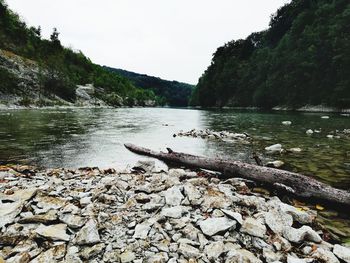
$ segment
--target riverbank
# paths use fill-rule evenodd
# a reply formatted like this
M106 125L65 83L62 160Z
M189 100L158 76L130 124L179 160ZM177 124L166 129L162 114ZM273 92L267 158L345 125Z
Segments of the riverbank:
M0 262L48 262L53 260L60 262L225 262L311 262L316 259L320 262L350 262L350 249L331 239L328 233L315 222L316 211L286 204L276 197L271 197L262 191L253 191L249 182L239 179L221 180L214 174L178 169L171 169L167 171L157 171L153 162L140 162L131 170L117 171L113 169L101 170L97 168L87 168L75 170L61 169L38 170L28 167L1 167L0 178L0 211L1 215Z

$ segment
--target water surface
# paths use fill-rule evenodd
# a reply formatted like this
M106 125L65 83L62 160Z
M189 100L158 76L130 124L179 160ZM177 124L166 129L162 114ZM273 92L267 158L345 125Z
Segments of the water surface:
M122 108L120 109L54 109L32 110L0 110L0 163L30 164L47 168L62 167L75 168L89 166L125 168L131 166L144 157L138 156L125 149L123 144L128 142L158 150L164 150L167 146L174 150L193 154L239 160L252 163L252 152L258 153L265 163L272 160L283 160L286 164L284 169L300 172L337 187L350 190L350 138L328 139L327 134L334 134L336 130L350 129L350 118L338 114L330 115L330 119L321 119L324 114L304 113L266 113L247 111L178 109L160 108ZM246 132L254 138L251 144L232 143L206 140L198 138L172 137L181 130L186 131L193 129L225 130L239 133ZM318 216L320 222L344 240L350 239L350 228L349 213L345 211L331 211L330 207ZM264 147L280 142L285 149L296 147L302 148L302 153L288 153L273 155L266 155ZM305 134L308 129L316 129L322 132L309 136ZM292 126L283 126L281 121L292 121Z

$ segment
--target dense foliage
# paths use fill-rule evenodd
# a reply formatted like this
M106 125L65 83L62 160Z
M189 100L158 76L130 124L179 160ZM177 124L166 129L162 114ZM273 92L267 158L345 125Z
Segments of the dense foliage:
M188 106L190 97L194 86L189 84L173 81L164 80L156 77L136 73L120 69L116 69L107 67L106 68L123 76L132 81L135 86L145 89L149 89L153 91L156 95L163 99L160 101L164 104L167 104L171 106Z
M264 108L271 108L275 106L284 106L295 108L306 105L320 105L320 104L342 108L350 108L350 2L346 0L292 0L292 2L280 8L271 18L269 29L265 31L251 34L247 39L243 40L232 41L217 49L211 64L199 80L197 87L193 94L191 103L194 105L211 106L256 106Z
M75 101L75 89L77 84L83 85L91 82L103 92L99 96L103 99L109 97L111 93L117 94L124 98L134 98L141 101L146 99L150 99L154 100L159 99L150 91L145 91L141 89L137 89L132 83L125 78L117 74L111 72L98 65L94 64L81 52L77 52L62 46L59 37L59 32L55 28L49 40L43 39L41 35L41 28L29 27L20 19L18 15L9 9L4 0L0 0L0 49L7 50L19 55L38 62L44 73L41 81L44 92L49 93L53 93L67 100L71 101ZM8 91L12 88L12 92L16 92L16 77L2 69L0 71L1 91Z

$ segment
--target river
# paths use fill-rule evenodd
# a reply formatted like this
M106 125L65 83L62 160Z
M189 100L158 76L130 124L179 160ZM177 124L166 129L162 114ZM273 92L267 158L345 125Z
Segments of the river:
M29 164L46 168L62 167L73 168L90 166L123 168L130 167L143 157L138 156L125 149L123 144L128 142L158 150L164 150L167 146L174 150L193 154L239 160L252 163L252 153L257 152L263 161L281 160L286 163L284 169L303 173L324 182L343 189L350 189L350 137L328 139L327 135L350 128L350 118L336 114L330 114L328 119L320 118L325 114L311 113L271 112L265 113L253 111L180 109L162 108L76 109L10 110L0 110L0 164ZM187 131L194 129L210 129L215 131L246 132L254 138L251 144L233 143L223 141L173 136L182 130ZM341 213L327 209L320 213L319 220L339 236L350 240L350 224L348 211ZM298 147L303 150L299 153L286 153L274 155L268 155L263 148L279 142L286 149ZM310 135L305 134L308 129L318 130L321 132ZM284 126L281 121L291 121L292 125ZM157 160L159 166L164 165Z

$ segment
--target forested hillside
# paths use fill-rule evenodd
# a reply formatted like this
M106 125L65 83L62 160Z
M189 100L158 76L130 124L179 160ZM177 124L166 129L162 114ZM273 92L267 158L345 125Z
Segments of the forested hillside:
M176 81L170 81L162 79L157 77L149 76L144 74L140 74L124 70L107 67L110 71L115 72L125 77L131 81L135 86L145 89L149 89L153 91L156 95L162 98L163 104L167 104L171 106L188 106L190 97L194 86L189 84L183 83Z
M29 27L20 19L18 15L10 10L4 0L0 0L0 52L2 49L0 60L0 94L17 94L25 96L39 92L42 96L53 96L61 98L67 101L74 102L76 98L76 84L82 85L90 83L97 87L95 95L108 104L116 106L142 104L142 101L149 100L160 100L154 95L153 91L136 88L132 83L125 78L109 71L100 66L93 63L81 52L70 49L62 46L59 37L59 32L55 28L49 40L41 38L41 28ZM22 79L28 79L27 73L33 73L31 81L27 82ZM11 62L16 70L9 70ZM23 68L28 68L31 70L23 71L19 70ZM18 64L18 61L24 61L24 64ZM15 57L14 61L10 60Z
M192 97L192 104L206 106L256 106L264 108L272 108L276 106L285 106L291 108L296 108L307 105L324 105L341 108L350 108L350 0L294 0L280 8L271 18L270 25L266 31L251 34L247 39L232 41L217 49L213 57L211 64L202 76Z

